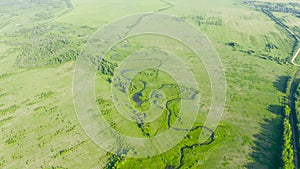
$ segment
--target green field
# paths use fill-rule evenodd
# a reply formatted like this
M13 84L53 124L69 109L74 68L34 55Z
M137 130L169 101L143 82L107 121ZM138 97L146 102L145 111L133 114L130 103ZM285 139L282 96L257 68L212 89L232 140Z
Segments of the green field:
M294 40L288 32L263 12L248 5L242 0L192 0L188 1L178 0L126 0L105 0L101 2L94 0L81 1L77 0L20 0L16 1L0 0L0 168L130 168L164 168L168 169L177 168L220 168L224 169L241 168L253 169L268 168L273 169L282 167L284 99L289 90L288 82L298 68L290 63L292 55ZM176 16L186 21L205 34L215 48L223 64L226 78L226 106L220 122L214 133L214 140L209 140L203 145L196 145L209 110L211 101L211 86L208 74L203 63L190 48L173 38L149 33L128 38L115 45L98 64L95 81L95 94L96 102L104 117L113 128L121 133L134 137L152 137L161 133L169 128L179 116L180 105L179 99L191 98L195 94L201 98L199 113L194 124L195 130L190 130L185 138L173 148L157 156L146 158L126 158L126 152L121 152L117 155L107 152L93 142L85 132L78 119L73 102L72 84L76 60L92 35L109 23L121 17L144 12L159 12ZM172 76L166 72L155 69L147 69L135 75L129 85L128 97L133 108L142 111L148 110L155 101L161 114L155 121L136 123L124 118L115 107L111 93L111 85L119 81L113 77L125 58L137 51L157 48L170 51L187 64L195 77L198 88L178 85ZM291 13L270 11L300 37L300 18ZM150 95L159 88L157 100ZM148 63L155 65L161 61L154 60ZM127 70L124 74L126 78L131 72ZM148 116L156 110L147 114L137 114ZM286 6L287 1L279 1Z

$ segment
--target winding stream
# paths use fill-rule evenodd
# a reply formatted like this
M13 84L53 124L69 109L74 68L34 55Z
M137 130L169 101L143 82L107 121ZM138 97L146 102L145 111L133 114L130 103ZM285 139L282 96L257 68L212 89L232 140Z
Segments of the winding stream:
M186 145L180 148L180 151L179 164L177 167L168 165L168 167L179 169L184 165L185 150L188 149L192 149L195 147L200 146L207 145L211 144L214 140L215 133L209 128L205 126L199 125L191 129L187 129L177 128L171 126L171 118L173 113L170 108L170 104L172 101L184 99L191 100L193 100L198 93L198 91L196 91L191 97L187 98L177 98L170 100L168 100L165 104L165 106L168 112L167 120L167 124L169 128L175 130L180 131L190 131L188 132L194 131L199 129L203 129L207 130L210 134L210 140L206 142L201 143L197 143L190 145ZM147 85L148 84L144 81L140 81L144 84L143 88L133 95L132 99L139 107L143 102L140 98L141 95L142 97L142 93L145 89ZM175 6L171 3L166 1L166 0L162 0L160 1L168 5L167 7L160 9L154 12L161 12L172 8ZM128 31L127 34L136 26L139 24L144 17L151 15L151 12L150 14L146 14L140 17L136 22L136 23L130 26ZM132 79L130 78L125 76L126 72L134 71L133 70L127 69L126 70L122 70L120 73L126 80L130 81ZM160 88L158 89L160 89L166 86L172 84L162 84ZM161 61L160 66L162 63Z
M181 97L176 98L166 101L165 106L166 109L168 113L167 118L167 124L169 128L178 131L187 131L189 132L194 131L199 129L203 130L203 129L207 130L210 134L210 140L206 142L201 143L197 143L190 145L186 145L180 148L180 151L179 166L175 167L173 166L169 166L167 167L172 167L177 169L181 168L184 164L185 150L188 149L192 149L195 147L200 146L207 145L211 144L214 140L215 133L210 128L200 125L196 126L191 129L186 129L173 127L171 123L171 118L174 113L170 108L170 104L174 101L184 99L189 100L193 100L199 92L195 90L193 94L189 97L185 98L181 98ZM132 99L139 107L142 103L143 105L143 101L140 98L141 95L142 97L142 92L146 89L147 85L147 82L143 81L139 81L142 83L143 83L143 88L141 89L133 95ZM134 70L127 69L121 71L122 76L127 80L131 81L131 78L125 76L125 72L133 71ZM171 86L175 84L163 84L157 89L159 90L165 87ZM151 97L153 97L152 94Z

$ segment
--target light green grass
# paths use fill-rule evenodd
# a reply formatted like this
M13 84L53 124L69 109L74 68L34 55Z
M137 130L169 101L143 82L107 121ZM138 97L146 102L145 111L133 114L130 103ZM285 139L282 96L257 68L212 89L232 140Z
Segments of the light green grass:
M56 20L56 22L68 23L72 24L83 25L87 25L87 26L99 28L121 17L127 16L131 14L146 12L152 12L158 9L164 8L167 5L157 0L155 1L142 1L136 0L124 1L120 0L108 1L101 1L101 2L94 0L80 1L82 0L70 0L74 5L75 9L71 12Z
M224 65L227 81L227 93L226 108L219 126L216 131L215 140L211 145L197 147L191 150L186 150L183 168L277 168L280 162L280 136L281 116L278 112L279 108L273 110L267 109L273 106L280 105L280 97L284 94L276 89L281 87L274 84L280 76L288 76L295 68L288 65L280 65L274 61L262 59L261 54L268 54L282 58L288 57L292 46L292 40L287 34L265 15L231 0L217 1L203 1L193 0L188 2L181 0L169 0L175 6L164 12L182 17L206 34L216 48ZM72 100L72 80L74 65L73 61L50 67L23 69L15 67L17 55L13 52L20 52L9 38L8 42L0 43L0 74L11 73L0 78L0 168L49 168L53 167L78 168L103 168L107 163L110 156L88 138L82 129L76 117ZM73 0L74 10L46 24L88 26L98 29L114 19L134 13L155 11L169 6L161 1L104 1L100 2L93 0L83 1ZM118 168L163 168L169 165L178 166L180 149L184 145L189 145L197 141L200 130L190 133L191 138L183 140L180 144L164 154L152 158L138 159L126 158L119 163ZM147 43L144 47L158 45L179 54L184 58L185 50L173 49L176 42L166 40L160 37L143 36L135 38L134 42ZM200 64L198 70L197 79L204 98L203 110L208 110L210 95L208 79L204 67ZM102 87L98 86L99 95L105 99L109 99L110 86L105 79L97 78L95 84L106 84ZM18 19L12 21L10 26L1 29L0 36L7 38L5 32L14 32ZM133 128L132 134L142 135L134 123L122 130ZM267 41L277 46L278 50L265 51ZM197 120L198 125L203 123L206 113L203 111ZM235 42L239 45L235 50L225 43ZM213 25L211 21L222 20L222 25ZM203 24L198 25L197 16L203 17ZM252 49L257 55L250 55L244 52ZM71 28L67 29L71 37L76 35ZM116 120L119 116L115 115L108 117L111 121ZM28 18L30 11L25 11L24 19ZM83 32L82 36L89 36L91 32ZM131 50L138 49L134 45ZM163 117L159 122L164 123ZM27 29L33 25L26 25ZM196 67L197 63L190 65ZM16 38L25 39L19 36ZM40 21L35 21L36 25Z
M1 161L1 166L5 168L25 168L31 166L30 168L36 168L40 166L47 168L58 166L71 168L78 167L83 168L87 167L90 168L97 165L101 166L104 162L97 161L106 154L96 147L86 136L80 127L72 104L71 85L73 69L73 63L69 63L59 68L38 69L17 73L1 79L1 94L6 94L0 98L2 104L1 111L5 110L14 105L18 107L6 113L1 113ZM74 161L75 156L81 156L80 160ZM92 158L99 159L92 162L88 160ZM19 82L11 84L16 78Z

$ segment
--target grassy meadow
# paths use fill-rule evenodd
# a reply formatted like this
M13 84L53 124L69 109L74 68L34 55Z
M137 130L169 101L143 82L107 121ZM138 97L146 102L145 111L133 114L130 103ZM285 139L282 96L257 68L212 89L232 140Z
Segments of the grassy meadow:
M256 168L279 168L282 164L281 160L283 111L282 98L287 92L287 81L297 68L289 63L294 42L287 32L262 12L245 5L242 0L192 0L188 1L178 0L126 0L104 0L100 2L95 0L34 1L24 0L12 1L0 0L0 152L0 168L129 168L225 168ZM224 67L227 85L226 103L223 115L215 134L214 140L211 144L184 149L184 158L180 161L182 148L197 143L201 129L189 132L188 136L172 149L158 156L138 159L114 155L103 150L92 141L84 131L79 122L73 105L72 82L76 60L88 39L99 29L114 20L131 14L156 11L177 16L184 19L208 37L216 49ZM172 38L157 35L147 34L129 38L125 49L122 43L116 44L115 48L107 53L104 59L117 66L127 56L138 50L158 47L172 52L185 61L195 75L201 97L200 111L195 126L204 124L211 101L211 92L209 78L204 66L191 50ZM152 137L168 128L167 118L168 112L165 107L162 114L156 121L140 125L128 121L119 115L111 99L111 84L108 79L112 79L112 75L98 71L95 81L95 94L99 108L104 112L104 116L114 128L125 134L142 137ZM162 88L167 101L179 97L180 90L185 87L176 85L173 78L164 72L150 69L136 75L131 84L129 99L143 88L142 80L147 81L147 87L142 91L141 106L137 106L135 102L131 100L132 105L141 110L149 108L151 99L148 98L152 89L156 89L165 84L170 85ZM294 31L300 34L300 18L284 13L273 13ZM179 111L179 103L175 100L168 105L173 112ZM188 97L193 91L189 91L180 97ZM171 122L177 117L175 113L171 117Z

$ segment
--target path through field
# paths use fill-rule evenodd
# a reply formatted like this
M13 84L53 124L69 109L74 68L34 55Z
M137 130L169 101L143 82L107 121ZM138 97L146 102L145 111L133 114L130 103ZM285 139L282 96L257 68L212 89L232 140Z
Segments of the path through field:
M299 48L293 57L291 61L293 65L298 66L300 66L299 64L295 63L295 59L297 58L300 53L300 46Z
M296 130L297 124L293 123L296 121L293 119L297 119L297 113L295 109L293 107L293 111L291 110L292 111L290 117L290 122L292 127L293 145L295 160L295 168L298 168L298 160L297 143ZM289 104L290 108L295 106L295 104L292 104L294 95L293 88L297 88L298 84L297 79L300 73L300 67L297 72L295 74L292 80L292 82L289 95ZM295 60L298 56L300 52L300 48L299 48L293 57L291 61L294 66L300 66L300 65L295 63Z
M295 92L294 88L295 89L296 89L298 85L297 79L300 73L300 67L297 72L293 75L293 77L289 92L288 97L289 103L289 107L291 111L290 116L290 122L292 130L292 141L294 153L294 160L295 168L298 169L298 162L297 143L296 130L297 124L294 123L297 118L297 113L295 109L294 99L293 99ZM299 43L300 39L290 28L283 23L269 11L265 10L263 10L261 11L267 15L267 16L284 29L294 38L294 42ZM300 66L300 65L295 63L295 61L298 56L300 52L300 46L299 48L293 57L292 56L291 63L295 66Z
M294 100L295 102L294 95L296 91L294 90L297 89L298 83L297 79L300 73L300 67L295 74L293 76L292 81L288 95L288 101L289 107L291 111L290 116L290 122L292 130L292 140L294 155L294 164L296 169L298 169L298 164L297 141L296 132L297 124L295 124L295 119L297 119L297 113L295 107ZM272 20L281 27L288 32L289 35L293 38L295 43L298 44L299 44L300 38L286 25L275 16L271 13L271 11L265 9L261 9L264 14L265 14ZM295 61L298 56L300 52L300 46L299 49L297 51L295 50L297 45L296 46L294 45L292 52L295 51L297 52L293 55L292 53L291 63L295 66L300 66L299 64L295 63Z
M295 93L294 89L296 89L298 85L297 79L300 73L300 67L297 72L294 75L292 81L292 85L291 83L288 99L289 97L289 106L291 110L290 117L290 121L292 128L292 133L293 141L292 139L294 152L295 164L295 168L297 169L298 167L298 160L297 143L296 130L297 124L295 124L295 119L297 119L297 113L294 107L295 107L295 104L293 104L294 100L293 98ZM300 52L300 46L299 48L295 54L292 58L291 63L295 66L300 66L299 64L295 63L295 60L298 56ZM288 28L284 28L291 34L292 34L295 39L295 40L298 44L300 40L298 36Z

